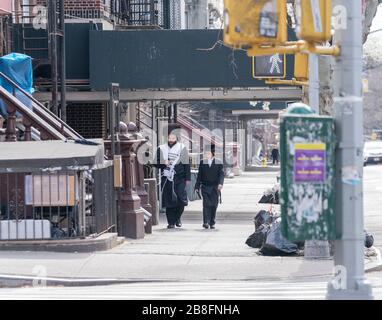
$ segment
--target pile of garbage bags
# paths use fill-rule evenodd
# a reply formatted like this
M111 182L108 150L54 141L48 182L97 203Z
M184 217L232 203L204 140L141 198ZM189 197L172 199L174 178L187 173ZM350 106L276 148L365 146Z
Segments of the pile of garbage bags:
M304 242L293 243L284 238L281 232L281 217L269 211L264 210L260 210L254 219L255 228L255 232L248 237L246 241L247 245L253 248L260 249L259 253L266 256L286 256L299 254L300 250L303 250L304 246ZM365 248L371 248L374 243L374 239L373 235L364 230L365 240L364 244Z
M255 228L255 232L247 238L246 243L250 247L259 249L260 254L268 256L286 256L299 254L300 250L304 250L304 242L293 243L284 238L281 231L281 218L279 214L273 212L272 207L269 211L265 210L260 210L256 215L254 219ZM275 184L272 188L265 191L259 203L266 204L279 204L279 184ZM365 247L368 248L372 247L374 243L374 237L366 231L364 231L365 237Z
M294 243L290 242L283 237L281 231L281 218L271 212L265 210L261 210L255 217L254 221L255 225L255 232L247 238L246 244L251 247L260 249L259 251L262 255L273 256L277 256L294 255L298 253L299 249L299 245Z
M246 244L251 247L260 249L259 253L270 256L275 256L294 255L298 253L299 249L299 244L291 243L282 236L281 229L281 218L279 214L276 214L271 211L262 210L254 217L255 232L247 238ZM279 193L279 184L275 184L272 188L265 191L259 203L266 204L280 204Z

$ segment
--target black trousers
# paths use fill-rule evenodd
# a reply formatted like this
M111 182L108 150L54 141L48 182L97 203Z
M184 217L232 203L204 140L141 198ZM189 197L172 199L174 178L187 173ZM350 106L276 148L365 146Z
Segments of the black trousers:
M214 226L216 222L215 223L216 216L217 206L203 206L203 223L205 224L209 224L210 226Z
M177 207L172 207L170 208L166 207L166 213L167 221L169 225L174 225L179 221L180 221L182 215L184 211L184 206L179 206Z

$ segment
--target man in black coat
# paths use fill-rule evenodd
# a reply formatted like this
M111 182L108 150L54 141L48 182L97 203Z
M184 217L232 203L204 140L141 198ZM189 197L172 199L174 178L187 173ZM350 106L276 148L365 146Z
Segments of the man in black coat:
M181 219L184 209L188 204L188 198L186 189L186 185L190 184L191 180L191 173L189 161L189 156L187 148L181 143L176 131L180 128L175 125L169 125L168 138L167 143L162 145L157 149L156 158L156 162L154 166L162 170L161 182L162 198L162 207L166 208L166 213L169 229L182 226Z
M199 193L201 189L203 201L203 227L206 229L210 228L215 229L215 223L216 213L224 182L224 167L222 162L215 158L215 146L211 145L211 151L206 151L206 158L201 161L199 165L199 169L197 179L195 186L195 190Z
M273 148L271 152L273 163L274 166L275 164L278 165L279 161L279 150L277 148Z

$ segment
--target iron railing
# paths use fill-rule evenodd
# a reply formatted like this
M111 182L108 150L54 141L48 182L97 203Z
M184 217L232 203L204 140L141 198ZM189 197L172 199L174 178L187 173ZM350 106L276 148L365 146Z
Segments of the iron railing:
M76 132L56 115L47 108L43 106L40 102L22 88L5 74L0 71L0 79L3 80L2 83L6 83L11 89L13 93L9 93L4 87L0 87L0 98L12 104L16 109L16 111L20 112L24 117L26 112L34 118L29 120L31 120L32 124L36 124L45 128L52 127L52 132L56 134L56 138L61 139L62 135L65 138L74 140L79 139L83 139L83 137ZM58 133L61 133L61 138Z
M100 169L82 171L72 170L48 171L44 169L34 170L27 172L20 170L15 170L21 172L0 172L0 240L39 240L81 238L99 235L106 232L116 232L116 211L114 198L113 167L111 163Z

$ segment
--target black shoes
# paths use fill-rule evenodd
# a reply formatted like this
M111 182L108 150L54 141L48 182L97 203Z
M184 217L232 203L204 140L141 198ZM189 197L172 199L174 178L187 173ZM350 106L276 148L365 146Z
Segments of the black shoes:
M203 224L203 228L208 229L209 227L209 225L207 224Z
M181 221L177 221L175 225L171 224L170 223L167 227L168 229L172 229L176 227L175 226L180 228L181 226L182 228L182 224Z
M214 225L210 225L210 229L215 229L215 226Z

